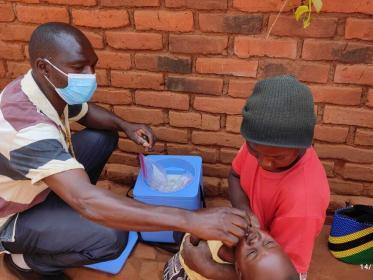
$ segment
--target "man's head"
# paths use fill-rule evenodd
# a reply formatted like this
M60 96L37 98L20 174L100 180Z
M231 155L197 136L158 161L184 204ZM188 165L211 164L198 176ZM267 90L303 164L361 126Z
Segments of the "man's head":
M39 85L43 85L52 91L53 87L52 84L57 88L65 88L68 83L67 77L57 69L59 69L66 74L70 73L83 74L91 74L95 73L95 66L98 59L90 43L84 34L76 28L70 25L63 23L56 23L53 22L39 25L32 34L29 45L29 50L30 62L35 80Z
M253 280L251 279L260 280L299 280L298 274L292 264L287 255L283 252L281 248L271 236L264 232L254 228L250 228L246 238L241 239L235 250L235 261L236 270L240 280Z
M273 158L288 158L290 164L307 148L312 144L313 133L316 120L314 109L313 98L309 88L291 76L278 76L257 82L252 95L248 99L246 104L243 109L243 120L241 126L241 133L249 145L249 151L253 151L254 154L263 155L270 159ZM288 160L281 161L272 161L272 165L282 168L286 167L283 163ZM263 168L272 171L271 166L262 166Z

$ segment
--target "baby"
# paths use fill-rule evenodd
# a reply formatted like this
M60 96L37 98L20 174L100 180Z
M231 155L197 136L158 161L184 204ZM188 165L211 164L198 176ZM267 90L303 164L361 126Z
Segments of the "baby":
M197 246L192 245L194 239L189 234L185 237L181 247L181 251L173 256L166 265L164 271L163 280L205 280L209 279L222 280L298 280L299 276L288 257L272 237L263 231L255 228L249 228L246 237L240 240L235 248L229 248L217 241L199 241ZM189 266L184 263L184 256L188 261Z

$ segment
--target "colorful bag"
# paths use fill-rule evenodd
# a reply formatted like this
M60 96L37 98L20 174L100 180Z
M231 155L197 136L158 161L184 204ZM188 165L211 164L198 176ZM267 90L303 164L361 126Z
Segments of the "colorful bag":
M328 247L332 255L339 260L351 264L373 264L373 206L359 205L353 205L355 206L340 209L335 212L332 226L329 238Z

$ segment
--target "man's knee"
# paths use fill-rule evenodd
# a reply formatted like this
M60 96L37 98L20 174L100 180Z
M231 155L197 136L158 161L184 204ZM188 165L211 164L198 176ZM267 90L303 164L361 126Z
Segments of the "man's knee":
M119 135L118 132L106 131L97 131L98 135L99 133L98 137L100 138L100 142L104 144L104 146L110 148L108 149L113 150L117 147L119 139Z
M120 256L124 249L127 244L128 238L128 232L121 231L112 229L106 229L104 235L102 236L104 245L100 250L102 252L101 256L105 258L107 260L115 259Z

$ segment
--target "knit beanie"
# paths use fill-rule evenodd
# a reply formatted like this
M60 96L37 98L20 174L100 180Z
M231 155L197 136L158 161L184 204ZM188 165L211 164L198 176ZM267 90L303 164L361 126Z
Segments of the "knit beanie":
M277 76L257 82L252 94L248 99L242 111L243 119L241 126L241 133L246 140L253 143L277 147L298 148L306 148L311 145L316 121L313 99L310 89L305 85L293 77L288 75Z

